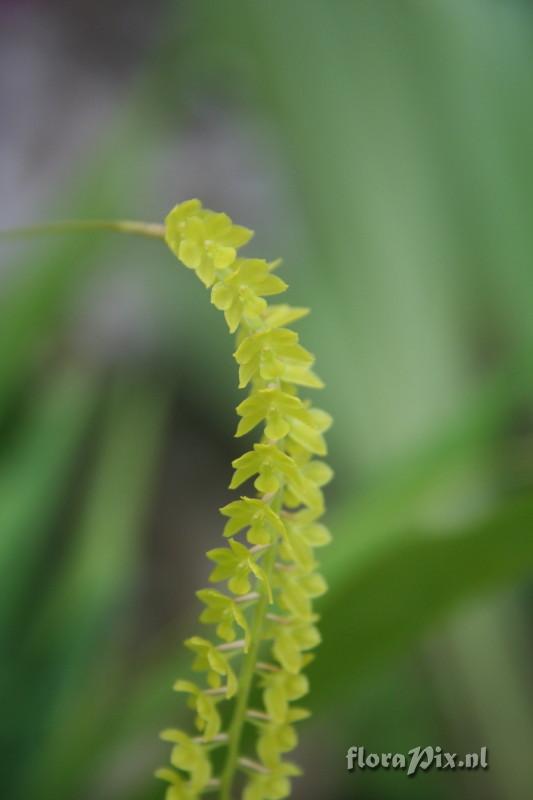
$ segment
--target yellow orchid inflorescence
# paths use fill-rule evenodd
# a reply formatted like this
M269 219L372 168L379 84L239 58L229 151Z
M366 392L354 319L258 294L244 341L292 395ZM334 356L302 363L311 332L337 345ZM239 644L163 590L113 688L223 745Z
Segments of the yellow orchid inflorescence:
M321 388L322 383L313 371L314 357L300 344L297 333L286 327L307 314L307 309L268 303L265 298L285 292L287 284L274 273L279 263L239 256L239 250L251 240L253 231L234 224L228 215L205 209L197 199L178 204L165 219L165 239L171 250L211 291L211 302L223 312L231 334L236 332L240 388L250 387L248 397L236 407L240 421L235 435L241 436L263 424L261 441L231 464L235 471L229 488L235 489L252 480L257 496L237 499L222 508L227 544L206 554L215 565L209 581L223 585L196 593L204 606L199 621L214 628L213 640L195 635L184 643L194 653L193 670L205 676L199 683L179 679L173 688L187 694L195 715L196 735L173 729L163 731L162 738L172 743L171 768L158 769L157 776L169 783L165 800L194 800L209 792L224 800L232 800L237 794L245 800L280 800L290 795L290 777L300 774L298 768L283 757L298 744L294 723L309 715L305 709L293 704L308 693L308 680L302 672L313 656L308 652L320 642L312 601L327 590L313 552L330 541L328 529L318 521L324 511L323 486L332 478L331 470L320 458L327 453L323 434L332 423L329 415L298 396L299 387ZM256 728L254 752L241 753L245 724ZM258 697L257 707L250 707L250 699Z

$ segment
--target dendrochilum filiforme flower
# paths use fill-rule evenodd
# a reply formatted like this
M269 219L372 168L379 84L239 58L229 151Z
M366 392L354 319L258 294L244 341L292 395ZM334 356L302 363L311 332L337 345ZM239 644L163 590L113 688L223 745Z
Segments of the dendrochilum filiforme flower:
M242 257L239 250L252 239L253 232L232 222L229 216L203 208L199 200L189 200L174 207L165 220L165 238L171 250L211 291L211 303L223 312L230 332L235 334L240 389L248 387L248 397L238 405L238 438L261 428L260 440L234 462L230 489L249 486L253 495L244 495L222 507L226 544L207 553L214 565L209 580L222 586L196 592L204 606L199 622L214 628L212 638L194 636L184 643L196 655L191 669L204 676L203 684L179 679L173 688L188 695L188 703L195 713L196 737L174 728L163 732L161 738L172 743L171 769L159 769L157 776L168 783L166 800L196 800L208 791L223 800L281 800L290 794L291 780L300 770L284 756L298 744L295 723L308 717L308 710L293 704L307 694L309 687L304 671L320 638L313 601L327 590L314 551L330 542L330 533L320 520L325 508L322 488L332 477L331 469L321 460L327 450L324 435L332 422L329 415L298 395L301 387L320 388L323 384L313 370L314 356L301 345L297 333L288 327L308 313L308 309L269 303L266 298L285 292L287 284L274 272L281 262ZM243 726L252 725L256 730L255 752L241 753ZM257 687L263 707L250 709L251 689ZM212 761L211 750L224 748L224 755Z

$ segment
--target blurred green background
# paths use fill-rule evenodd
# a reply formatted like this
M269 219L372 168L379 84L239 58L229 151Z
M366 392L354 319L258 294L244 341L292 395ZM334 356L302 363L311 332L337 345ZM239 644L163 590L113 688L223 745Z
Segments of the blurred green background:
M533 5L525 0L174 0L170 2L5 2L0 2L0 227L71 217L129 217L160 221L172 205L193 195L258 231L249 252L271 258L283 255L290 302L313 308L300 330L328 386L319 400L336 418L329 440L336 480L329 492L329 520L336 538L323 560L331 591L320 603L324 640L311 671L313 719L302 727L298 758L307 772L294 787L295 800L464 800L525 800L531 798L533 730L532 611L533 532L533 104ZM201 285L157 242L85 234L0 245L0 676L1 796L13 800L157 800L164 791L151 774L168 757L157 731L181 719L183 705L170 686L186 665L181 641L194 630L198 607L193 592L207 580L206 548L218 542L222 526L216 509L229 499L230 460L243 450L232 437L238 393L232 343ZM353 744L381 753L432 744L459 754L489 747L489 771L424 773L413 779L391 771L346 772L345 751Z

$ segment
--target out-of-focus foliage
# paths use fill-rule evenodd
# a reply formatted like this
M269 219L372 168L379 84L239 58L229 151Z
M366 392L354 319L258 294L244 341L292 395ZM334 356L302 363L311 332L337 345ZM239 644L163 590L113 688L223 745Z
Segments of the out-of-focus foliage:
M61 76L46 89L61 112L46 121L35 67L3 116L1 164L21 163L20 175L2 180L0 227L41 218L136 216L160 221L168 207L193 194L261 231L260 252L284 256L291 301L314 309L300 325L326 380L324 404L336 419L329 443L337 480L329 498L334 539L326 564L331 589L322 606L324 643L310 673L315 721L301 743L306 776L295 782L294 797L470 798L529 799L531 742L530 595L525 583L531 573L533 328L532 128L533 12L520 0L394 0L257 2L253 0L183 1L153 8L149 36L140 24L127 71L117 65L123 36L90 32L88 48L69 49L68 31L78 25L61 6L0 5L2 44L30 42L26 29L62 31L53 47L43 37L30 40L45 64L61 63ZM223 324L193 281L156 242L130 242L87 234L2 247L0 285L0 603L2 795L18 798L148 800L162 796L151 772L164 756L155 743L158 730L178 708L168 686L182 667L179 643L194 630L194 593L208 575L202 554L222 541L216 508L227 501L227 462L239 452L231 438L238 392ZM378 753L437 742L452 752L490 747L489 773L427 774L410 781L397 772L345 773L345 749L361 742ZM35 110L25 141L8 137L12 119ZM74 123L86 105L98 123L84 139ZM48 176L38 166L65 150L62 168ZM21 71L3 68L2 100ZM78 106L73 86L88 73L92 81ZM94 8L78 3L79 18L94 19ZM122 30L136 16L123 6Z

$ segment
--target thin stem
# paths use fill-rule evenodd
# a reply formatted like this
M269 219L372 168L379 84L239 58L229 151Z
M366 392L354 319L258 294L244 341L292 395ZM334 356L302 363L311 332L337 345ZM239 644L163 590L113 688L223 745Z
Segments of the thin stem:
M244 659L239 677L239 690L229 731L229 740L226 761L221 780L221 789L220 800L231 800L231 793L233 781L239 759L239 750L252 682L257 662L262 630L269 603L269 597L266 585L257 603L252 625L250 638L251 644L249 650ZM264 569L269 583L273 572L278 547L273 543L266 555L264 563ZM279 505L281 502L281 489L277 499ZM276 501L271 505L275 509Z
M110 220L96 219L94 220L68 220L0 230L0 238L18 238L44 234L56 234L86 232L105 230L124 234L137 235L151 238L164 239L165 229L162 224L128 220Z

